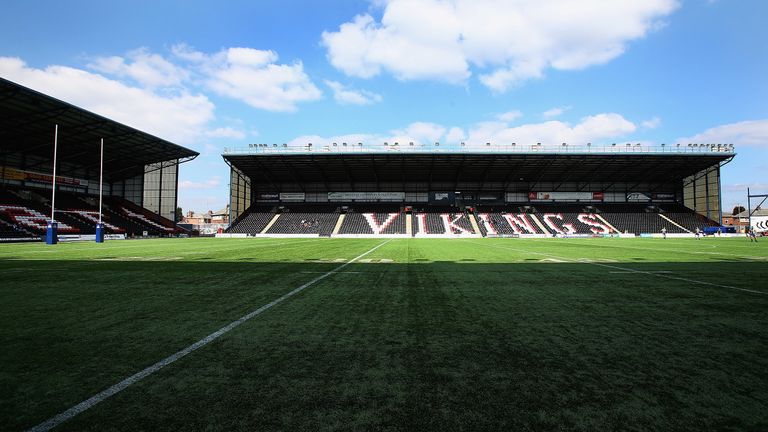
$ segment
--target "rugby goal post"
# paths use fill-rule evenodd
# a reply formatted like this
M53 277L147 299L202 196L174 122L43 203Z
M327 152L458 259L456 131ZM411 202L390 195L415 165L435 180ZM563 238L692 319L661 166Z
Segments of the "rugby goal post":
M768 194L751 194L749 187L747 190L748 200L748 213L749 227L755 230L756 233L764 233L768 232L768 215L754 215L757 211L764 208L763 206L768 198ZM755 207L753 211L752 207L752 198L759 202Z

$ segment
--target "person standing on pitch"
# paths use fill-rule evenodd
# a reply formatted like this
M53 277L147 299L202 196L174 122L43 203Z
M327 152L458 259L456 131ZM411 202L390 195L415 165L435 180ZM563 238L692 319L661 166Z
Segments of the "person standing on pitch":
M750 242L754 242L757 243L756 235L755 231L753 227L749 227L748 230L748 236L750 240Z
M668 238L667 237L667 232L666 227L663 227L661 231L663 238L664 239Z
M699 227L696 227L695 234L696 239L699 240L700 240L701 231Z

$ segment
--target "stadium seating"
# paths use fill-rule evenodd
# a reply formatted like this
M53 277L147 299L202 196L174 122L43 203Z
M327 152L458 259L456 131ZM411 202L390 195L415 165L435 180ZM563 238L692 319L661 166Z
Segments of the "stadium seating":
M478 213L478 226L484 236L491 235L509 235L532 234L542 234L544 233L535 222L532 215L519 212L494 212L490 213L484 212Z
M336 206L321 206L304 205L292 207L297 211L293 211L289 208L280 209L280 215L272 226L267 230L266 234L317 234L323 236L330 236L334 228L339 216Z
M668 205L661 205L662 209L663 215L689 231L694 232L698 228L702 230L706 227L721 226L717 223L691 211L679 204L670 204Z
M681 234L689 231L682 229L660 216L659 209L654 206L650 206L646 204L612 204L599 206L602 212L602 217L609 222L621 233L639 234L648 233L660 233L664 229L671 234Z
M267 207L261 207L255 206L251 209L231 224L231 225L226 231L227 233L246 234L258 234L263 231L276 214L275 208L271 206Z
M426 207L414 212L413 219L413 232L418 235L477 235L469 219L469 214L460 211L454 207Z
M555 235L559 236L608 235L622 233L636 234L659 233L664 229L670 234L694 232L696 227L717 226L716 222L707 219L679 204L650 205L646 203L511 203L504 205L478 207L472 215L455 207L441 206L418 206L412 210L412 226L410 232L418 236L441 235L472 235L493 236L516 235ZM400 204L350 203L321 205L297 204L281 206L254 206L234 222L227 232L232 233L261 234L277 214L276 222L267 230L265 234L331 234L340 215L344 215L337 234L346 235L408 234L407 215ZM476 220L478 233L474 228L471 220L472 216Z
M51 212L49 191L29 189L3 188L0 192L0 239L24 238L30 236L40 237L45 234ZM181 231L172 222L120 197L105 197L103 209L102 220L107 234L125 234L131 236L141 236L145 231L151 236L175 234ZM95 228L99 218L98 197L76 194L60 190L56 196L56 208L55 217L58 223L58 233L63 234L86 235L95 233Z
M0 218L0 242L5 241L14 241L24 239L38 239L41 237L19 224L14 224Z
M148 231L149 235L164 235L180 233L182 230L176 226L173 222L137 205L130 201L120 197L108 197L107 201L110 211L124 218L132 221L134 225L145 228L142 231Z
M379 206L373 206L369 205L356 207L345 214L345 217L338 234L407 234L406 221L406 215L401 210L400 206L383 205Z

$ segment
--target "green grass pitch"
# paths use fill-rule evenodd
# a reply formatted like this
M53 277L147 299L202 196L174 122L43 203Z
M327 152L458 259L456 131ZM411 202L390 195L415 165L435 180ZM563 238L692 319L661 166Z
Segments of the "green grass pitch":
M61 424L55 430L74 431L190 430L295 431L339 430L670 431L768 431L768 241L753 245L743 238L709 238L699 241L692 239L455 239L393 239L361 259L324 278L207 345ZM0 245L0 430L27 430L196 341L388 240L380 239L170 239L92 243Z

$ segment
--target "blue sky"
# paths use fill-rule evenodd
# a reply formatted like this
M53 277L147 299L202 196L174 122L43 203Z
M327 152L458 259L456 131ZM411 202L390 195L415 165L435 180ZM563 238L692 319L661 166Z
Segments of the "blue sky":
M745 201L746 186L768 194L768 25L768 2L757 0L579 0L442 0L336 0L332 1L264 0L256 2L146 1L122 2L86 1L14 1L6 3L0 21L0 76L33 88L201 152L200 158L183 166L180 175L180 206L197 211L222 208L226 204L228 171L220 155L224 148L257 143L358 140L373 144L396 137L421 142L557 142L582 143L641 142L648 145L677 142L735 143L739 155L723 171L724 209Z

